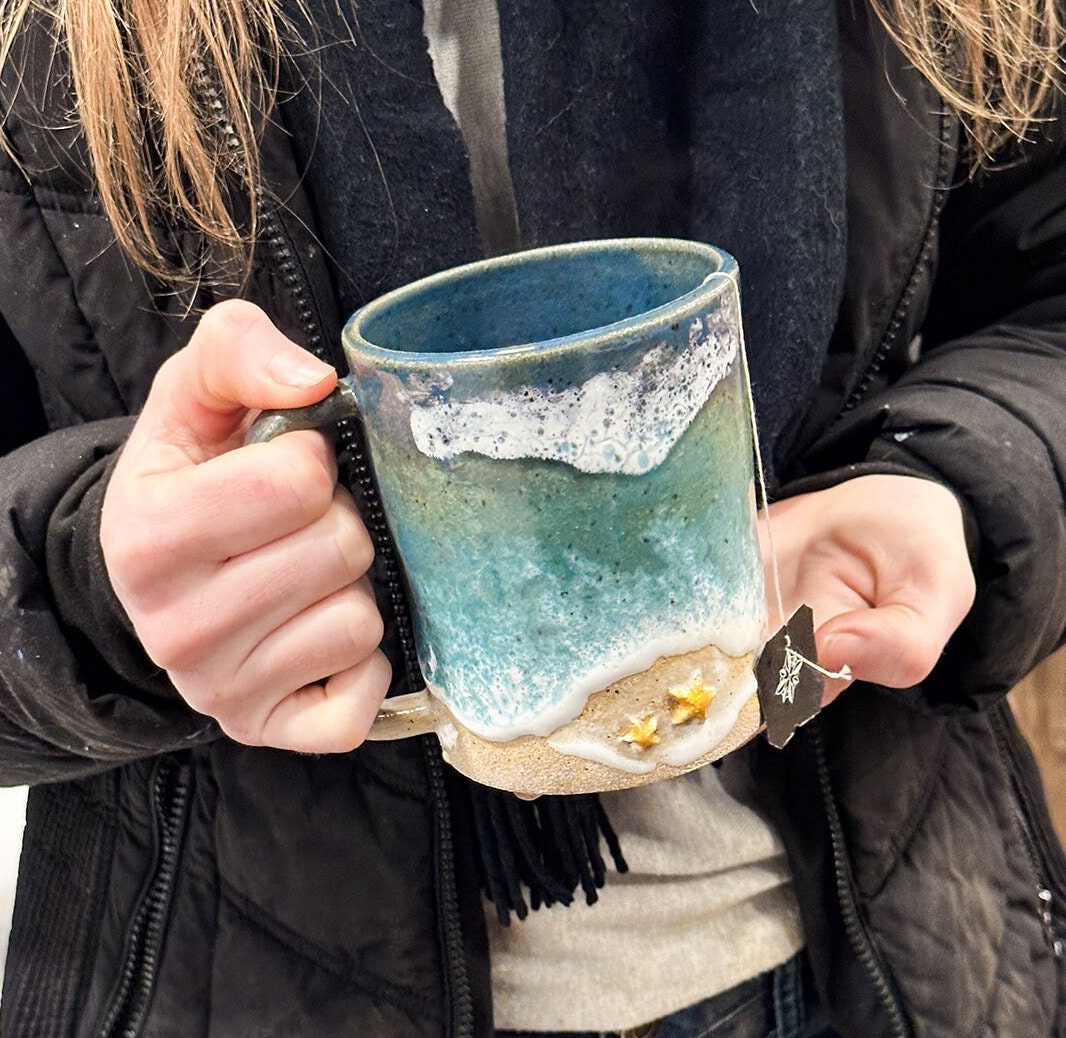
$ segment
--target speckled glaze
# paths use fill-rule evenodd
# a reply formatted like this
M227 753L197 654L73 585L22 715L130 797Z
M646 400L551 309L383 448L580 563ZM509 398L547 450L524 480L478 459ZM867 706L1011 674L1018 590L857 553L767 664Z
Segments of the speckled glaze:
M751 423L743 377L735 261L710 246L673 240L633 239L581 243L528 251L444 272L381 297L351 317L343 341L386 512L411 585L420 665L440 709L436 724L447 754L469 733L489 758L493 744L544 739L560 755L594 763L603 776L576 783L581 788L614 788L708 760L755 691L749 665L765 633L765 599L754 525ZM667 710L655 742L642 747L622 738L628 708L621 702L604 732L591 734L578 724L591 696L608 694L665 659L686 659L710 646L719 662L687 663L674 684L742 671L716 694L710 711L671 734ZM552 781L543 775L526 784L478 772L480 781L546 792Z

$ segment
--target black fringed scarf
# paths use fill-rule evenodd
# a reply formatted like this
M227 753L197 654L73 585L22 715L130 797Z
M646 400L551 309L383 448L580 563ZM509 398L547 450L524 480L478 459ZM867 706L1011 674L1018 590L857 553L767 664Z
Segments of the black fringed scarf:
M768 480L813 392L835 317L844 266L844 172L835 6L830 0L499 0L510 161L523 247L584 238L659 234L707 240L732 252L740 263L749 359ZM348 0L313 2L315 57L297 57L282 115L306 174L324 245L336 263L338 296L346 313L400 283L480 256L463 139L440 98L426 45L420 9L404 0L360 0L354 18ZM619 871L626 863L598 796L546 797L530 802L462 780L451 783L453 808L465 814L483 887L502 922L543 905L571 903L579 889L590 903L605 880L604 844Z
M595 902L607 876L602 847L605 842L616 869L621 872L628 870L616 836L598 796L591 795L545 796L529 802L472 782L464 782L475 838L480 884L503 926L509 922L512 913L522 920L532 910L555 904L570 905L580 889L589 905Z

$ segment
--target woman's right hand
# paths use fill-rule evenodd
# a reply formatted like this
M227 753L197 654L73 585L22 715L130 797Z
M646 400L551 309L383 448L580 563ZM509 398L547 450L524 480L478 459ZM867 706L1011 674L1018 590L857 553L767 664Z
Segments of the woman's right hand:
M109 482L102 513L101 542L110 580L149 657L165 670L190 707L213 718L238 742L309 752L344 752L362 743L390 683L390 667L379 648L383 627L366 574L373 557L372 543L349 495L337 487L334 454L320 432L292 432L266 443L243 445L248 425L258 409L303 406L325 397L336 383L335 371L283 336L260 309L234 300L208 310L187 346L162 366Z

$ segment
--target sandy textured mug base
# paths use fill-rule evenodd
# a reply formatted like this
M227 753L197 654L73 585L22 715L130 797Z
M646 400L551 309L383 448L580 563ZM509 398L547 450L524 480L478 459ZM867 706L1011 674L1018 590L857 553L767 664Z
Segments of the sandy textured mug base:
M526 794L571 794L622 789L678 776L707 764L740 747L757 733L762 719L752 672L754 653L732 658L711 646L688 654L660 659L648 670L625 678L590 696L583 713L548 736L523 736L507 741L486 740L457 725L443 706L436 725L447 761L457 770L482 784Z

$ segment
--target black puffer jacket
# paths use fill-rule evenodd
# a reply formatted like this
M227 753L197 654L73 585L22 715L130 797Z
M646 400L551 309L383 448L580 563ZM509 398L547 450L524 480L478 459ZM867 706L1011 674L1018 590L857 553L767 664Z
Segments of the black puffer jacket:
M24 444L0 462L0 779L33 783L0 1029L6 1038L336 1036L485 1038L492 1033L485 935L459 800L434 742L369 745L349 755L315 758L235 745L183 705L137 645L106 578L98 545L98 514L109 467L161 361L190 336L189 302L142 280L119 255L92 191L82 147L68 120L69 85L40 24L24 40L35 57L9 116L6 125L23 165L0 165L0 347L3 445ZM956 169L958 127L878 31L842 3L847 125L849 261L839 320L816 403L796 437L783 492L839 480L869 468L935 475L958 491L974 521L979 600L926 686L901 692L857 686L802 730L783 753L757 743L729 758L724 770L749 768L785 834L818 980L843 1035L996 1038L1066 1034L1061 946L1066 867L1050 832L1035 771L1001 700L1005 690L1061 641L1066 615L1066 167L1060 159L1061 121L1021 165L971 183ZM341 314L287 137L274 131L264 145L264 165L285 203L268 214L257 265L246 291L298 340L334 360ZM371 489L356 487L371 527L380 522ZM400 684L413 679L409 659L393 644ZM393 563L385 551L376 575L387 590Z

